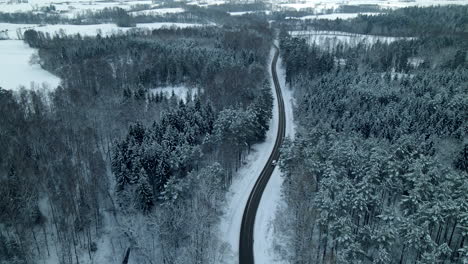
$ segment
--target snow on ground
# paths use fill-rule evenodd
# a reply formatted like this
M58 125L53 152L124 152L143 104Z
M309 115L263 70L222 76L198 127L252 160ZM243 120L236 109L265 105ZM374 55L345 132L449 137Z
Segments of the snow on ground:
M275 231L273 228L273 224L278 206L282 201L281 192L281 188L283 181L282 174L278 166L276 167L266 187L262 196L255 220L254 233L254 253L255 263L262 264L279 264L284 263L276 258L274 250L274 243ZM286 118L286 137L294 139L295 129L293 111L294 99L292 91L286 84L285 79L285 71L282 65L281 57L279 58L276 67L276 69L281 87L285 106Z
M79 34L83 36L95 36L99 33L104 36L115 34L121 34L126 32L135 28L127 28L119 27L114 24L103 24L81 25L67 25L63 24L49 25L43 25L45 26L30 24L20 24L0 23L0 38L5 35L10 39L18 39L17 30L19 29L23 32L28 29L33 29L42 32L52 34L61 34L61 33L70 35ZM166 28L173 27L182 28L204 26L204 24L188 23L157 22L153 23L141 23L136 25L136 28L150 30L166 27Z
M61 79L43 69L38 65L31 65L29 63L31 56L37 52L36 50L31 48L23 42L18 40L2 40L0 43L0 87L9 90L18 90L20 86L24 86L29 89L33 82L37 85L46 85L47 88L54 89L58 86Z
M262 10L260 11L248 11L232 12L227 12L232 16L241 16L247 14L264 13L268 15L271 11L266 10Z
M272 12L267 10L262 10L260 11L248 11L232 12L227 12L232 16L241 16L247 14L263 13L268 15L269 14Z
M135 27L131 28L132 27L119 27L114 24L95 24L93 25L48 25L36 28L36 30L41 32L53 34L60 33L61 30L63 30L65 34L78 34L89 36L96 36L99 32L103 35L111 35L116 34L123 33L130 30L135 29ZM180 28L202 26L202 24L184 23L175 23L157 22L155 23L145 23L137 24L136 28L152 30L161 28L166 27L176 27Z
M400 40L409 40L414 39L409 37L394 37L371 35L367 35L336 31L323 31L310 30L306 31L291 31L289 32L292 36L297 37L304 38L309 45L313 45L314 44L324 49L331 49L340 43L355 46L360 43L363 43L367 45L371 45L376 43L378 41L385 43L389 43Z
M131 15L161 15L168 14L181 13L185 11L183 8L160 8L156 9L153 9L137 11L130 12Z
M238 12L227 12L232 16L239 16L243 15L248 14L256 13L256 11L242 11Z
M360 15L365 15L370 16L379 15L383 13L369 12L365 12L363 13L336 13L328 14L316 15L312 15L300 17L287 17L287 19L297 19L304 20L321 19L334 20L339 18L340 19L350 19L358 17Z
M107 8L118 7L127 10L131 9L132 6L145 4L147 5L156 6L158 5L152 4L151 0L123 1L101 1L79 0L72 0L68 1L58 0L30 0L26 3L15 3L11 1L4 0L0 0L0 12L8 13L21 12L37 11L44 7L54 5L57 11L68 17L73 17L80 13L88 10L93 11L100 10Z
M230 245L231 249L230 255L225 257L225 262L231 264L238 263L238 250L241 224L244 210L251 191L254 185L269 157L273 149L278 131L278 108L275 91L273 90L274 99L273 112L273 117L270 121L270 128L267 133L265 142L253 145L250 153L245 159L244 164L233 177L233 181L229 191L226 197L227 205L219 226L219 230L220 239ZM272 60L273 53L269 56ZM272 90L274 88L272 83Z
M421 6L444 5L467 5L468 1L464 0L416 0L412 2L408 1L392 0L381 1L377 0L350 0L346 1L340 0L306 0L299 3L274 3L274 9L279 10L285 9L292 10L308 10L312 9L316 12L323 12L331 9L336 10L339 6L343 4L350 5L377 5L383 8L389 8L393 9L406 7L413 6Z
M154 95L161 93L167 98L171 98L173 94L178 98L181 99L185 102L189 93L190 93L192 100L198 93L198 89L194 88L189 88L185 86L171 86L167 87L162 87L151 89L150 92Z
M5 39L18 39L18 30L23 31L23 32L28 29L31 29L37 26L36 24L18 24L4 23L0 23L0 40Z
M424 60L423 58L415 57L412 57L408 58L408 64L415 68L419 67L423 62L424 64Z
M227 1L221 0L194 0L196 1L188 2L187 5L196 5L202 7L206 7L212 5L221 5L227 3Z
M233 182L227 195L227 205L224 216L222 217L220 225L220 238L231 246L230 256L226 256L225 262L231 264L238 263L238 250L241 222L247 200L254 185L269 157L273 149L278 129L278 107L276 93L273 89L274 98L273 113L273 117L270 122L270 127L265 141L253 146L251 153L247 156L243 166L239 170L234 177ZM281 186L282 182L281 173L277 167L269 180L263 195L257 213L254 230L254 246L255 262L268 264L279 263L275 261L273 250L273 241L274 231L272 228L272 222L274 219L277 205L281 200ZM292 91L285 87L284 70L281 65L281 59L278 59L277 71L283 94L287 121L286 128L286 136L292 138L294 136L293 111L292 110L293 100ZM271 60L274 54L272 49L270 56ZM273 84L271 78L270 79L274 90Z
M327 2L307 1L309 2L297 3L287 3L279 4L274 7L275 9L284 10L282 9L291 10L304 11L312 9L316 12L323 12L324 10L335 9L339 7L339 3L334 3L333 1Z

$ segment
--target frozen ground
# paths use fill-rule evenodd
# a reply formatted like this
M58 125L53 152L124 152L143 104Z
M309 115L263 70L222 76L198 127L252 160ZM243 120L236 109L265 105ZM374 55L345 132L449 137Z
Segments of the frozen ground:
M60 84L60 79L56 76L44 70L38 65L30 65L29 61L32 55L36 53L36 51L23 42L18 40L2 40L0 43L0 87L9 90L18 90L20 86L24 86L29 89L31 87L31 83L42 86L45 85L46 88L54 89Z
M231 251L229 255L225 257L225 262L231 264L238 263L238 251L241 223L245 206L251 191L254 185L269 157L274 146L278 129L278 107L275 93L273 89L274 100L273 113L273 117L270 122L270 128L266 136L266 140L261 143L253 145L250 153L246 158L244 164L233 177L233 182L226 197L227 205L219 227L220 239L230 245ZM273 53L270 54L271 61Z
M17 31L20 30L23 32L28 29L33 29L42 32L52 34L61 34L61 33L70 35L79 34L83 36L95 36L99 33L104 36L123 33L130 30L135 29L135 28L123 28L113 24L103 24L81 25L67 25L61 24L40 26L42 25L28 24L20 24L0 23L0 38L5 35L10 39L18 39ZM154 23L145 23L137 24L136 28L141 29L146 29L151 30L166 27L175 27L180 28L204 26L204 24L186 23L158 22Z
M336 45L340 43L355 46L360 43L363 43L367 45L371 45L379 41L385 43L390 43L396 41L405 39L409 40L413 38L397 37L393 37L370 35L356 34L352 33L336 31L323 31L310 30L306 31L290 31L289 33L293 36L297 37L304 38L308 44L312 45L314 44L324 49L333 49Z
M283 181L282 174L278 166L276 167L266 187L262 196L255 220L254 233L254 251L255 263L262 264L279 264L283 263L275 256L274 245L275 231L273 227L273 222L275 218L278 205L281 203L281 188ZM286 84L285 81L285 71L282 65L281 57L279 58L276 67L276 69L281 87L285 106L286 118L286 137L294 138L295 128L294 123L293 110L294 100L292 92Z

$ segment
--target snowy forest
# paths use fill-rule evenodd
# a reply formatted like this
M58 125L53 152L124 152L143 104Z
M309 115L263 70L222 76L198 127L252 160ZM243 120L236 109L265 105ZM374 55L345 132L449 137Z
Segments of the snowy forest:
M150 264L246 264L239 251L244 218L255 196L258 203L252 222L251 250L257 264L468 264L468 5L383 8L383 3L354 5L349 0L319 8L323 3L313 3L313 8L294 9L311 2L253 2L240 4L235 1L89 1L89 7L82 0L30 5L22 12L6 10L16 3L0 3L0 264L91 264L95 263ZM29 71L8 77L20 59L1 63L9 54L26 56ZM29 84L28 72L50 73L57 81L56 87L35 80ZM27 82L16 88L2 81L9 78ZM3 52L1 48L14 46L19 49ZM319 18L335 14L337 18Z
M111 245L117 257L130 246L139 263L217 263L223 245L216 240L214 227L222 211L223 195L230 184L232 175L253 143L263 140L272 114L272 96L266 68L272 34L267 22L244 21L235 28L208 28L164 29L142 32L134 32L121 36L91 38L78 35L51 35L29 30L24 33L25 42L38 49L41 66L62 78L61 86L51 93L23 89L17 97L7 90L1 90L1 148L0 171L5 177L0 177L0 221L2 228L0 243L0 263L29 263L57 255L59 263L80 263L97 251L97 240L108 232L119 245ZM153 87L179 84L193 87L185 99L151 92ZM115 258L116 264L123 259Z
M290 263L466 263L468 259L467 243L468 211L468 152L467 133L468 81L466 7L443 8L409 8L387 14L384 18L363 16L349 21L314 21L300 25L285 25L281 38L281 50L286 69L286 80L295 92L297 103L295 114L298 126L296 138L283 146L281 166L285 173L282 193L285 203L279 211L276 226L281 235L277 238L279 254ZM413 39L370 45L340 45L329 51L307 45L304 39L291 37L286 30L299 27L319 26L321 22L326 30L342 30L348 26L359 32L357 25L375 29L378 22L381 33L408 33ZM430 23L426 19L436 17L443 19ZM419 64L410 63L412 58L418 58ZM421 30L430 27L435 31ZM395 20L399 22L398 27L394 27Z

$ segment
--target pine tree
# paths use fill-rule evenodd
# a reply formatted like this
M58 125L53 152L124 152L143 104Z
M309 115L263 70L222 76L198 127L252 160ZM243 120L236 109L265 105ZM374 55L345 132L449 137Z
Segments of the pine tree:
M153 191L148 181L148 177L145 170L142 167L141 169L138 176L138 182L136 190L138 201L139 208L145 213L149 212L152 208L154 205L154 196Z

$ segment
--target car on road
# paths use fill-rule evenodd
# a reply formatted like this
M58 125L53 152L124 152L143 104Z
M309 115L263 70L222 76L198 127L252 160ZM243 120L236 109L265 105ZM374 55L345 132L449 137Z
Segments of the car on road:
M271 164L272 166L276 166L277 164L277 160L273 160Z

